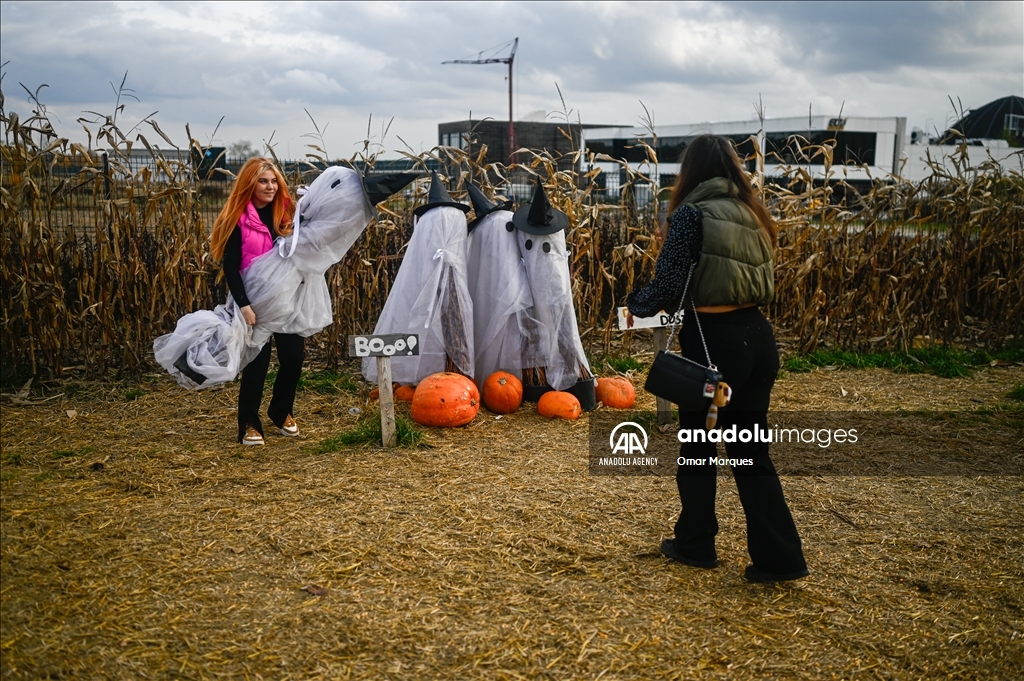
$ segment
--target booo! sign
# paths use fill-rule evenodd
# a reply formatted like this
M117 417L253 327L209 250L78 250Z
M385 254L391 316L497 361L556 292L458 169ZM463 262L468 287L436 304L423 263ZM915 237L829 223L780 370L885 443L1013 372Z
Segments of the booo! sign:
M348 356L363 358L376 357L380 406L381 430L381 443L386 448L396 447L397 443L397 433L394 409L394 401L391 388L392 384L391 358L395 356L408 356L419 355L419 343L417 334L383 334L379 335L348 335Z
M409 356L419 355L418 334L385 334L381 335L348 335L349 356L358 357L376 357Z

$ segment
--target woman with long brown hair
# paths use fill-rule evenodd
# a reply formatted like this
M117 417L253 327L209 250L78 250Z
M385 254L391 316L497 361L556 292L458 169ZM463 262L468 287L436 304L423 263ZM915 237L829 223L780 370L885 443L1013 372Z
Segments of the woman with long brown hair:
M781 363L772 327L759 308L771 302L774 292L774 251L776 235L774 219L755 193L730 140L711 134L696 137L685 149L669 205L668 229L652 283L627 296L627 324L632 325L632 316L646 317L683 306L689 311L679 337L683 356L703 365L709 356L733 391L732 401L718 416L722 428L766 432L771 391ZM757 582L797 579L808 574L800 539L769 453L769 444L756 439L725 443L729 459L749 459L752 464L731 466L746 517L748 549L753 563L746 568L746 579ZM718 529L715 508L717 466L710 461L717 455L715 442L682 443L679 460L698 464L678 466L677 483L682 509L675 526L675 538L662 541L661 550L669 558L696 568L718 567L715 539ZM703 411L680 411L680 430L703 430L710 399Z
M275 239L291 234L294 207L285 178L270 158L252 158L243 165L229 197L215 222L211 237L211 256L221 262L229 290L246 324L253 326L257 320L246 293L242 275L256 258L270 250ZM299 431L293 416L295 394L304 360L304 339L296 334L273 333L280 365L267 415L284 436L297 436ZM272 347L269 340L256 357L243 368L238 399L238 441L245 445L264 445L264 430L259 415Z

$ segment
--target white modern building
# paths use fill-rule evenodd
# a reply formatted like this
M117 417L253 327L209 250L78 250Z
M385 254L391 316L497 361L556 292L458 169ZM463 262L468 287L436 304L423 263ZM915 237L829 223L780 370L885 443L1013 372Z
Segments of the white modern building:
M905 117L845 117L811 116L747 121L658 126L652 130L641 127L590 128L582 131L585 148L594 154L595 161L590 164L588 153L583 160L583 169L600 168L599 184L613 197L626 177L621 162L625 162L651 180L651 188L672 186L679 168L678 160L687 143L698 135L710 133L732 138L741 156L747 158L747 170L755 171L755 141L765 152L764 174L769 178L784 176L789 168L800 166L815 180L843 180L856 185L895 175L910 180L922 180L932 172L928 163L938 163L953 171L951 158L958 150L958 145L938 145L917 129L908 136ZM976 167L990 157L1007 170L1024 171L1024 150L1010 147L1004 139L990 140L969 140L967 148L970 167ZM835 141L831 166L827 168L823 156L806 153L805 148ZM658 163L652 163L640 140L656 148ZM644 204L646 192L639 192L637 199Z

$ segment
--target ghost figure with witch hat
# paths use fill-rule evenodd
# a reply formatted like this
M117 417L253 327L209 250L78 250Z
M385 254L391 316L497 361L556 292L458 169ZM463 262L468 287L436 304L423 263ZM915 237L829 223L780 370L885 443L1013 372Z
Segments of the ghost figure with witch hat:
M506 371L521 379L523 367L538 367L539 356L533 354L545 347L544 327L532 316L533 300L512 220L511 201L491 202L475 184L469 183L467 188L476 216L468 226L469 235L468 280L470 293L473 300L476 384L482 388L487 377L497 371Z
M419 338L419 356L392 356L392 376L394 381L404 384L418 384L425 376L444 371L454 371L470 377L474 376L473 306L467 287L467 206L453 200L434 170L426 204L414 210L414 231L406 247L402 263L376 325L373 334L416 333ZM377 382L377 364L373 358L363 358L362 373L367 381Z
M542 348L528 348L530 364L523 367L524 399L536 401L543 392L552 389L570 392L578 398L583 409L590 410L596 407L595 382L580 339L573 301L565 233L569 220L565 213L551 206L542 183L538 177L533 201L517 210L510 224L516 228L520 253L530 285L534 305L532 315L543 325Z
M211 310L202 310L182 316L172 333L161 336L154 341L154 358L185 388L207 388L230 381L258 354L274 332L309 337L333 322L331 296L324 275L329 267L342 259L354 242L377 215L376 206L418 177L417 172L363 177L351 167L331 166L320 175L301 194L296 208L292 234L277 241L276 247L257 257L243 274L243 283L257 320L254 326L247 326L230 294L226 303Z

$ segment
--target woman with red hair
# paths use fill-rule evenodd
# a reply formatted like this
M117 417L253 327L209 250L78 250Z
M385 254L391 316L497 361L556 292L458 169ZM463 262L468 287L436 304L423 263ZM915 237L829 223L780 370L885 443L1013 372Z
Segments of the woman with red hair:
M265 158L252 158L243 165L226 203L215 222L211 237L211 256L221 262L228 287L246 325L253 326L257 320L246 293L242 275L256 258L270 250L276 238L291 235L294 207L285 178L272 160ZM303 337L293 334L273 333L280 366L267 412L275 426L286 436L298 436L298 428L293 417L294 399L305 356ZM238 399L238 441L244 445L264 445L264 431L259 415L271 352L269 340L256 357L243 368Z

